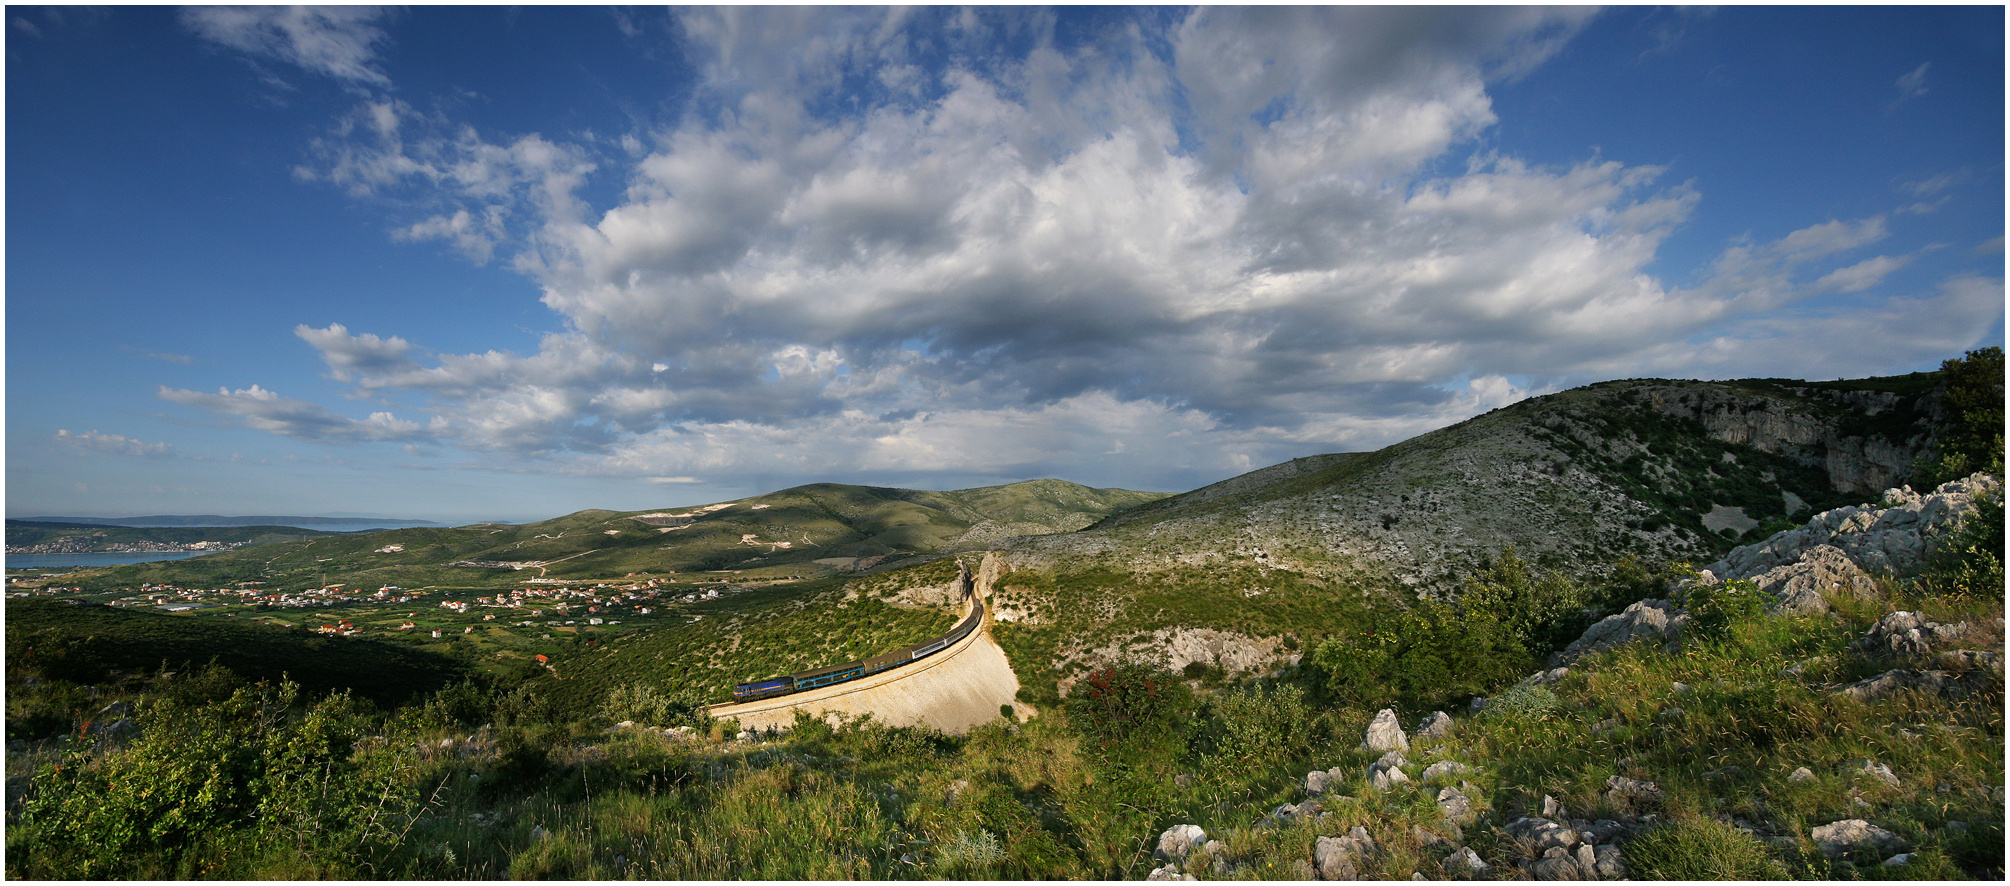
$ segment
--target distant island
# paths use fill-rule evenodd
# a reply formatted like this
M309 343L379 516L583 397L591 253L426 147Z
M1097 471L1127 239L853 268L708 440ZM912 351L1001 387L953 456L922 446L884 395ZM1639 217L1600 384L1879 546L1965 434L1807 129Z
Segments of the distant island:
M443 525L433 521L359 517L260 516L178 515L155 515L123 518L48 516L17 518L33 522L103 525L130 527L212 527L235 526L328 526L347 525L377 527L414 527Z

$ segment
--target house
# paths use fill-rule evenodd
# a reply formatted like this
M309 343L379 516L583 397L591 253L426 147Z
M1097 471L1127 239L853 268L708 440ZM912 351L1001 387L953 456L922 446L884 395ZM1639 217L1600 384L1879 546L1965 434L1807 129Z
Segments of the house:
M435 629L431 631L431 638L435 639L439 639L443 637L443 632L439 629Z
M410 630L416 627L415 623L407 621L401 624L399 628L401 630Z

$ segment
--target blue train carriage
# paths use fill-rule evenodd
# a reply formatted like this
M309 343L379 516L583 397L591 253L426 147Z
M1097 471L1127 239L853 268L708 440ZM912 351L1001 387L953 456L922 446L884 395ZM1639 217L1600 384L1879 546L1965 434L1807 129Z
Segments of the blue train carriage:
M732 691L733 701L750 701L795 692L796 688L792 676L784 676L762 681L736 685Z
M733 688L733 701L749 701L781 695L855 679L877 673L940 651L971 633L982 621L984 613L981 599L976 599L970 614L947 634L928 642L870 659L854 661L801 672L760 682L740 684Z

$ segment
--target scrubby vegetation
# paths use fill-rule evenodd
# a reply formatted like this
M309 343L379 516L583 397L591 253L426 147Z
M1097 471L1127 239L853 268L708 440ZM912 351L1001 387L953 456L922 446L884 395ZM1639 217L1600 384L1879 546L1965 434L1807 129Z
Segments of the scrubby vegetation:
M1007 878L1136 878L1153 869L1157 834L1174 823L1195 823L1217 838L1222 867L1187 865L1203 877L1300 878L1313 840L1361 825L1378 842L1362 876L1444 875L1420 834L1443 826L1430 792L1406 785L1378 792L1358 777L1377 754L1356 747L1373 710L1393 704L1406 722L1473 692L1497 696L1423 755L1467 763L1469 795L1492 828L1537 809L1546 794L1585 818L1619 815L1603 788L1611 775L1654 781L1656 821L1624 844L1633 877L1861 877L1850 858L1828 859L1807 838L1814 825L1867 816L1912 844L1908 878L2002 877L2002 687L1964 698L1912 695L1866 705L1830 690L1876 669L1846 648L1885 612L1904 607L1940 621L2001 625L2001 597L1942 589L1973 558L1949 553L1922 577L1886 581L1874 599L1839 599L1825 616L1779 617L1724 604L1716 626L1672 653L1641 643L1581 663L1559 684L1500 692L1518 673L1391 652L1368 672L1345 672L1338 638L1315 644L1302 667L1204 689L1185 675L1124 663L1084 673L1067 699L1025 723L1001 719L961 737L861 720L834 725L802 717L783 735L735 738L733 725L709 722L694 700L646 679L603 686L584 711L548 680L510 688L471 679L402 705L376 706L346 692L308 692L289 682L248 682L223 668L109 673L88 684L27 657L9 664L10 730L37 711L74 711L57 729L10 743L9 877L25 878ZM1475 576L1462 618L1427 606L1402 625L1487 625L1492 640L1475 644L1442 628L1439 649L1525 662L1553 648L1586 594L1506 554ZM1304 772L1331 767L1358 774L1328 789L1325 818L1271 819L1271 808L1301 799ZM1513 839L1486 826L1467 826L1464 844L1497 861L1514 857ZM1866 779L1851 768L1860 757L1889 762L1898 783Z

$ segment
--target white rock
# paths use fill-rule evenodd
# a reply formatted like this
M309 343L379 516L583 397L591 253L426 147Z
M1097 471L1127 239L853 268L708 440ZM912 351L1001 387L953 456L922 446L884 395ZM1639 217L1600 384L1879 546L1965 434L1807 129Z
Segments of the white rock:
M1396 715L1392 709L1382 709L1377 714L1365 732L1361 749L1380 752L1408 750L1409 741L1401 729Z

